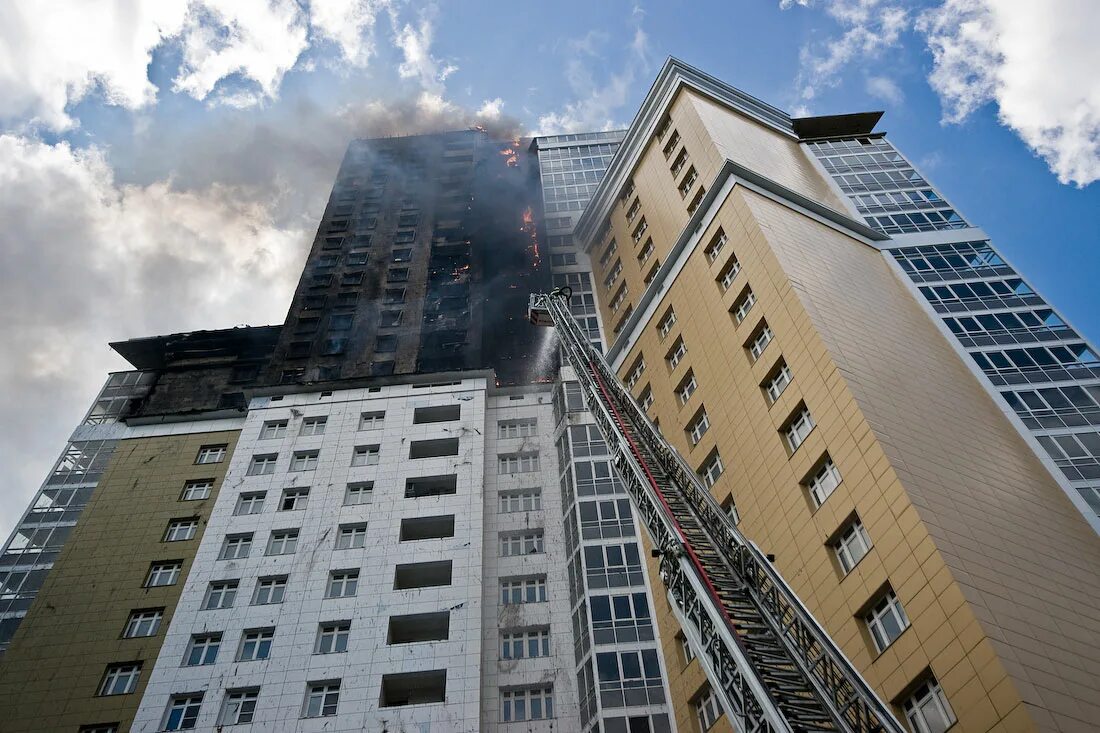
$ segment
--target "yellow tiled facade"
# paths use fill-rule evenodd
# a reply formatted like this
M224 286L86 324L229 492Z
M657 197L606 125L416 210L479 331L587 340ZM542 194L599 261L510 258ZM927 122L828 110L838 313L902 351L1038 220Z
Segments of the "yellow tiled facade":
M956 731L1100 730L1100 541L876 248L839 227L826 224L790 201L737 184L712 206L713 217L639 330L614 335L625 343L617 369L640 402L653 395L649 414L689 463L698 470L716 448L726 469L711 490L720 502L733 495L745 534L775 558L776 566L874 688L901 714L900 701L930 674L939 682L957 719ZM618 247L593 273L604 323L625 324L627 310L638 307L652 263L635 261L650 236L662 264L689 220L688 203L715 178L728 159L840 213L847 210L795 141L692 89L682 87L662 112L671 122L645 145L622 190L633 190L599 215L609 222L589 247L596 263L613 239ZM685 732L700 729L691 702L706 683L697 662L686 664L677 638L679 627L666 604L657 604L678 727ZM887 588L897 594L911 625L879 654L861 617ZM858 515L873 547L846 576L829 543ZM828 456L842 477L838 488L816 509L806 484ZM805 405L816 425L792 452L782 432ZM784 362L794 378L773 404L762 387ZM687 430L704 408L711 427L694 446ZM766 324L774 336L755 360L747 347ZM688 165L696 166L699 178L683 197L678 189ZM733 311L750 290L756 300L739 324ZM699 387L685 401L676 393L690 371ZM705 251L721 230L727 241L712 262ZM676 177L669 170L683 147L689 160ZM667 358L680 338L687 350L673 367ZM735 257L741 269L726 288L721 281ZM609 288L603 283L620 259L623 270ZM631 236L644 216L647 232L635 244ZM610 308L624 282L627 296ZM670 308L677 314L670 329L665 320ZM628 220L635 196L641 205Z
M84 725L117 724L120 731L129 729L157 656L225 473L238 434L237 430L120 440L117 447L87 507L0 664L0 729L6 732L54 730L75 732ZM138 662L143 666L134 692L98 697L97 692L109 664ZM131 610L164 609L158 632L151 636L123 638ZM153 561L180 560L182 565L176 584L159 587L144 587ZM166 542L166 528L173 519L197 518L197 530L190 540ZM211 494L202 500L182 500L186 481L213 479ZM195 464L201 446L226 444L226 457L221 463Z

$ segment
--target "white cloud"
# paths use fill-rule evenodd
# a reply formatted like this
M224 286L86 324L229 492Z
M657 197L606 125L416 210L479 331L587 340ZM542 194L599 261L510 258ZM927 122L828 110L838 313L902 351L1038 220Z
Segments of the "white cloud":
M293 0L204 0L203 4L193 3L187 14L181 34L183 57L181 66L173 82L174 91L186 93L199 100L207 99L221 81L233 76L248 80L257 85L261 94L252 96L253 102L276 97L284 75L293 67L301 53L308 47L307 17ZM239 106L247 99L234 91L226 94Z
M119 3L108 0L83 0L71 3L12 0L0 4L0 120L37 123L54 130L65 130L76 125L65 109L98 88L110 103L133 110L154 102L157 91L146 75L153 49L178 32L186 12L185 0Z
M272 219L281 201L241 186L210 185L194 191L177 191L166 181L144 186L119 184L101 150L76 150L15 135L0 135L0 221L0 244L6 263L0 274L0 305L6 313L20 315L0 322L0 377L7 386L0 395L0 411L21 416L17 426L0 427L0 461L10 469L0 519L0 526L10 527L23 507L104 378L105 371L128 367L105 347L107 341L159 333L281 321L310 238L304 222L282 227Z
M388 0L310 0L310 22L315 35L334 42L340 50L343 58L350 63L359 66L365 65L374 51L372 34L379 11L389 5Z
M997 103L999 120L1013 131L1047 163L1060 182L1084 186L1100 178L1100 80L1095 72L1100 66L1100 47L1095 36L1100 24L1100 4L1092 0L1048 0L1042 3L1007 3L988 0L949 0L920 16L917 27L925 35L935 63L929 81L944 105L943 121L957 124L989 102Z
M399 75L403 78L415 79L424 91L434 96L441 97L446 79L458 69L457 65L442 62L433 56L431 50L434 32L434 8L422 14L418 25L406 24L396 32L395 45L402 51L403 59L398 68Z
M478 118L488 120L497 120L501 118L504 101L499 97L489 100L485 100L482 105L474 114Z
M893 79L883 76L872 76L867 78L865 85L867 93L892 105L896 106L901 104L904 100L904 94L901 88Z
M570 58L566 67L566 76L570 86L577 98L560 109L543 115L538 119L536 135L610 129L626 124L615 117L637 89L637 80L649 67L649 50L648 37L641 25L644 13L635 7L632 17L633 31L625 63L619 71L610 75L604 83L597 82L592 71L607 67L600 51L610 40L607 34L590 32L581 39L571 42L568 47Z
M339 51L336 62L364 67L374 51L373 30L379 11L392 7L391 0L314 0L308 6L289 0L82 0L39 2L32 0L11 0L0 4L0 122L11 128L30 122L58 132L77 125L66 110L97 90L107 103L135 111L156 102L157 90L147 75L155 50L178 43L182 59L173 81L173 90L198 99L240 108L276 98L285 75L298 64L312 39L333 42ZM454 68L448 66L435 72L441 80Z
M800 52L801 66L797 82L798 92L798 105L804 110L823 88L835 86L843 69L855 59L873 57L898 44L902 33L909 25L909 15L903 7L892 0L833 0L825 4L824 9L843 29L841 34L822 43L806 45ZM780 8L788 8L795 4L805 7L812 5L811 0L781 0Z

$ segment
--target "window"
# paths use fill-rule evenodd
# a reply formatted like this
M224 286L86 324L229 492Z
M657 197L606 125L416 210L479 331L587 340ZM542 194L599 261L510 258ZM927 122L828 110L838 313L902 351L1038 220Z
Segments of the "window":
M638 225L634 230L631 235L633 243L636 245L640 243L645 234L648 229L648 224L645 217L643 216ZM621 271L621 261L618 265Z
M398 337L392 334L384 334L378 336L375 341L374 350L377 353L389 353L397 351Z
M726 265L721 271L717 279L719 285L723 292L729 289L739 273L741 268L740 264L736 257L732 257Z
M644 372L646 367L643 354L639 356L627 376L625 382L628 388L633 388Z
M730 494L722 504L721 506L723 510L728 516L735 526L740 523L740 516L733 496Z
M670 308L658 324L657 330L661 339L666 338L677 321L676 314L674 310Z
M308 417L303 420L299 434L301 436L306 436L323 435L325 431L327 420L327 416L321 416L317 417Z
M744 293L735 303L732 310L736 323L739 324L743 322L756 301L756 297L751 289L747 288Z
M507 474L534 472L539 470L539 456L538 452L529 452L525 453L498 455L498 474L502 475Z
M327 682L316 682L308 684L306 698L303 711L303 717L310 718L336 715L340 691L340 680Z
M343 331L350 330L353 320L353 314L334 314L329 317L329 331Z
M195 728L203 697L202 693L175 695L171 697L162 724L161 730L166 731L191 730Z
M203 464L220 463L225 459L227 448L226 444L214 445L202 446L199 451L195 463L198 464Z
M130 694L135 691L142 667L142 662L128 662L107 665L106 669L97 691L97 696L106 696Z
M675 149L680 140L680 136L678 131L674 130L670 138L663 148L664 157L668 158Z
M686 197L691 190L694 184L698 178L698 174L694 166L691 166L679 185L678 189L681 197Z
M167 542L184 541L193 539L197 531L198 522L197 519L177 519L169 522L163 541Z
M164 562L155 562L150 566L150 570L145 583L145 587L152 587L169 586L173 585L177 582L182 566L182 561L168 561Z
M840 473L831 459L827 455L824 461L808 480L806 484L815 507L819 507L837 487L841 481Z
M955 723L956 719L944 693L934 678L930 678L917 687L911 695L903 701L902 706L906 719L914 733L943 733Z
M277 555L287 555L295 553L299 534L299 529L275 530L270 536L266 552L268 556Z
M272 576L274 577L259 578L253 595L252 605L259 605L278 604L283 602L287 583L287 576Z
M328 584L326 591L326 598L331 598L352 597L356 595L359 576L359 569L352 569L350 570L337 570L331 571Z
M534 511L541 510L541 489L535 488L500 492L500 512L505 513Z
M132 611L123 632L123 638L134 638L155 636L158 631L163 615L163 608Z
M180 498L181 501L203 500L208 498L211 494L213 486L213 479L202 479L198 480L190 480L186 482Z
M263 660L269 657L274 634L274 628L259 628L255 629L245 629L242 636L236 659L239 662Z
M78 729L77 733L119 733L119 723L108 723L106 724L95 724L83 725Z
M701 693L693 704L700 727L701 731L707 731L715 724L722 713L716 697L709 686Z
M606 275L603 283L605 288L610 290L619 277L622 272L623 268L621 260L616 260L616 261L610 272Z
M344 501L345 506L361 505L371 503L373 491L373 482L361 482L348 484L346 489Z
M876 650L881 653L909 626L909 621L906 616L899 600L892 589L888 589L864 616L864 620L872 637Z
M686 636L682 633L677 635L677 640L680 646L685 665L691 663L696 657Z
M697 445L708 430L710 426L709 419L705 409L701 409L695 418L689 423L687 431L689 435L692 445Z
M724 467L720 455L716 448L707 458L697 472L703 481L705 485L709 488L713 486L724 471Z
M622 707L629 705L650 705L664 703L665 699L658 656L656 649L643 649L639 651L613 652L597 653L595 657L601 700L605 708Z
M502 722L508 722L549 719L554 717L553 704L553 692L552 687L539 687L505 690L501 690L501 701L502 707L501 718Z
M717 259L719 255L724 248L727 242L727 238L724 230L720 227L715 235L704 250L708 263L713 264Z
M778 368L770 378L764 383L764 389L770 403L776 402L786 388L791 382L793 378L791 371L785 362L781 361Z
M545 575L523 579L501 580L501 602L505 605L542 602L547 601L546 580Z
M227 690L218 720L219 726L228 725L244 724L253 722L259 694L258 687L248 689Z
M384 423L385 411L361 412L358 430L370 430L381 429Z
M504 439L531 436L536 435L537 422L537 418L526 418L513 420L498 421L498 439Z
M223 543L218 560L231 560L242 559L249 556L253 534L251 533L236 534L227 535Z
M222 640L222 633L193 635L186 651L183 666L194 666L213 665L216 661Z
M671 350L666 355L666 361L671 369L675 369L677 365L681 362L686 353L686 345L681 336L677 340Z
M268 454L264 455L254 455L251 460L247 473L248 476L267 475L274 473L275 467L277 460L277 454Z
M644 265L654 253L655 249L652 238L648 238L645 244L637 256L639 266Z
M403 310L384 310L381 312L380 323L380 327L387 328L400 326Z
M859 519L855 517L837 537L833 543L833 548L844 574L848 574L869 551L871 547L871 542L866 530Z
M405 288L387 288L384 294L383 303L389 305L400 304L405 302Z
M304 510L308 502L309 492L309 488L298 488L294 489L284 489L281 498L279 508L280 511L285 511Z
M374 445L355 446L351 462L351 466L355 467L373 465L379 464L380 448L378 444Z
M652 405L654 401L654 395L651 386L647 384L642 391L639 402L642 410L648 412L648 410Z
M501 659L507 660L529 658L545 657L550 655L550 634L548 626L543 628L501 634Z
M203 610L209 610L229 608L233 606L238 587L238 580L231 580L229 581L216 581L210 583L202 606Z
M356 524L352 525L340 525L336 541L336 549L340 550L345 549L360 549L365 547L367 530L366 524Z
M315 654L342 653L347 651L351 625L351 621L338 621L320 624L314 650Z
M765 349L773 338L773 332L765 322L748 344L748 349L753 361L759 359Z
M674 160L670 170L673 176L678 176L681 170L682 170L688 159L688 152L685 148L681 150Z
M542 530L500 533L500 556L504 557L535 554L544 552L544 535Z
M698 387L693 371L689 371L678 387L676 391L680 401L681 405L686 405Z
M626 215L627 221L630 222L635 218L640 211L641 207L640 199L636 197L628 210L627 209Z
M266 492L251 492L240 494L237 501L234 511L234 515L241 515L256 514L261 512Z
M311 471L316 469L318 461L319 451L315 450L309 450L307 451L296 451L293 455L290 471Z
M259 439L275 439L284 437L286 433L288 424L287 420L264 421L260 432Z

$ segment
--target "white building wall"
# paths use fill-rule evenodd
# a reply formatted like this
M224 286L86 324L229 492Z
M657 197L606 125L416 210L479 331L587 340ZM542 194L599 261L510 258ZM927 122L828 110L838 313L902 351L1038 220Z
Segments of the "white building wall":
M253 724L233 727L240 731L359 731L363 730L478 731L481 687L482 507L486 381L480 378L428 388L404 385L254 399L228 472L134 724L134 731L159 731L172 694L204 693L197 729L214 730L227 689L259 687L259 698ZM383 674L446 669L446 702L379 708ZM398 615L450 610L450 631L448 640L387 646L388 617ZM453 562L450 586L403 590L393 590L396 564L440 560ZM401 518L454 514L455 537L399 543ZM305 719L302 715L308 682L340 679L339 707L335 716ZM243 629L274 626L275 635L269 660L234 663ZM405 478L456 473L458 489L455 495L406 499ZM224 638L215 664L186 668L182 663L192 634L221 632ZM313 654L320 622L351 620L350 638L347 653ZM258 576L289 575L284 602L276 605L249 605ZM241 579L235 603L230 609L200 610L209 582L223 579ZM411 460L408 453L411 440L459 437L459 455ZM358 593L354 598L324 599L330 569L360 568ZM414 407L461 404L459 421L413 425ZM270 557L264 554L271 530L300 528L296 554ZM254 532L249 557L231 561L217 559L227 533ZM367 522L367 546L362 549L334 549L339 524ZM308 506L299 512L277 510L283 488L310 486ZM374 480L373 502L357 506L343 506L347 483ZM245 491L267 491L262 513L244 516L233 515L238 496ZM288 472L293 450L319 449L318 468L307 472ZM246 476L252 455L278 452L274 474ZM350 467L355 446L380 444L379 465ZM298 436L304 418L323 415L329 418L323 436ZM288 419L288 431L282 439L259 440L264 421ZM361 412L386 411L383 429L358 431Z
M524 388L513 388L489 397L486 423L483 590L483 644L482 653L483 687L481 731L509 730L538 731L580 730L574 678L565 546L560 493L557 488L557 462L553 442L553 415L550 385L534 385ZM527 687L551 687L553 691L554 719L503 723L501 690ZM550 656L504 661L501 653L502 633L548 626L550 633ZM506 606L501 601L500 583L503 578L544 575L547 580L547 602ZM544 552L517 557L500 557L500 533L541 528L544 533ZM541 489L541 510L501 513L500 491L533 488ZM535 451L539 454L539 471L501 475L498 471L498 455ZM500 439L498 422L533 417L537 422L534 436Z

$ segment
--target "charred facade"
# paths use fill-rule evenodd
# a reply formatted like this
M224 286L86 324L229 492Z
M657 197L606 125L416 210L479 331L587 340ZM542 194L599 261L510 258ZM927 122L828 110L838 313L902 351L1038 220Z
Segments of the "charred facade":
M521 141L495 141L480 130L353 142L346 153L264 381L270 385L494 367L502 384L519 383L527 375L522 361L534 348L536 335L522 326L527 294L544 288L550 277L538 250L537 172Z

